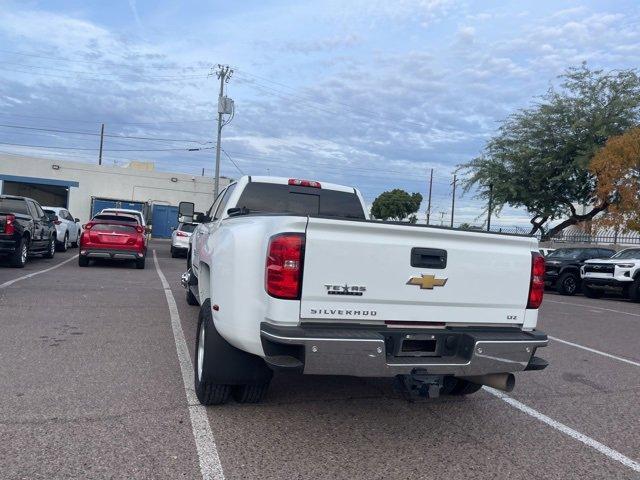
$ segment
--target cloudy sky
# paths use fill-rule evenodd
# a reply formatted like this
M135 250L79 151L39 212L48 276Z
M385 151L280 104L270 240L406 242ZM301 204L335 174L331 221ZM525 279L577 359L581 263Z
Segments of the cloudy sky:
M451 177L456 166L476 156L503 118L545 92L565 68L587 60L590 66L609 69L637 67L640 59L640 21L637 0L611 2L402 0L254 1L204 1L178 2L162 0L0 1L0 151L96 162L100 125L106 123L105 163L124 165L129 160L155 161L158 169L199 174L203 167L209 175L213 168L218 82L210 73L215 64L230 64L235 70L227 88L236 105L235 119L223 130L223 175L264 174L309 178L359 186L369 203L384 190L400 187L426 196L429 169L434 168L433 219L450 218ZM474 221L484 205L469 195L456 199L456 221ZM509 225L528 221L523 213L506 209L497 223Z

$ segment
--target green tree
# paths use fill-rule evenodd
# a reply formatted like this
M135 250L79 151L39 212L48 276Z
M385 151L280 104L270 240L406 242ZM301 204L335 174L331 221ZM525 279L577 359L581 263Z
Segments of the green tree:
M608 203L600 201L595 194L597 178L589 169L590 160L605 143L609 137L621 134L640 122L640 78L635 70L618 70L609 72L589 69L584 62L580 67L569 68L562 76L559 89L552 88L532 106L521 110L506 119L495 136L490 139L481 155L462 166L470 176L465 183L465 193L474 187L479 190L478 197L489 200L489 185L493 185L493 213L499 213L505 205L525 208L531 215L531 234L540 230L549 237L570 225L589 220L608 208ZM559 218L565 219L546 232L544 227L547 222ZM585 205L585 213L578 213L575 205Z
M371 213L375 218L383 220L392 220L401 221L409 217L410 223L414 223L418 218L414 215L418 210L422 201L422 196L419 192L410 194L401 189L395 189L393 190L384 192L377 197L372 204Z

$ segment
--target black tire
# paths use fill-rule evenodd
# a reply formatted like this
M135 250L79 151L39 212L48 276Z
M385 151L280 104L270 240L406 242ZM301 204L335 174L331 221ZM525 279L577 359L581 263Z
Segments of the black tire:
M79 244L79 240L81 235L81 231L79 229L76 237L76 241L71 243L71 247L74 248L78 248Z
M170 249L170 250L172 258L176 258L180 255L178 253L172 245Z
M13 267L18 268L22 268L26 265L28 257L28 238L22 237L19 242L15 252L10 256L9 260L9 264Z
M219 405L224 404L228 401L231 391L231 386L227 384L221 384L208 381L207 380L211 373L210 371L215 367L212 363L211 355L206 347L212 328L212 320L210 310L210 304L207 300L201 308L198 320L194 365L194 380L196 396L202 405ZM203 339L205 347L202 359L202 370L200 375L199 370L200 354L199 356L200 343Z
M261 357L242 351L228 343L216 330L213 320L210 300L206 299L201 306L198 322L194 367L194 382L197 397L202 405L208 405L221 404L227 401L232 390L240 393L239 397L246 402L257 401L263 397L267 387L271 380L273 372Z
M448 394L454 396L462 396L469 395L475 393L481 389L482 385L477 384L463 379L457 379L457 384L450 390Z
M566 272L561 275L556 284L556 289L559 294L569 296L575 295L578 291L580 286L580 282L576 274L571 272Z
M582 292L586 297L595 299L602 298L604 295L604 291L601 289L597 289L593 288L588 285L583 285L582 288Z
M58 250L62 252L66 252L68 249L68 232L66 232L64 238L62 242L57 242L57 246Z
M78 258L78 263L80 267L87 267L89 264L89 258L81 255Z
M47 251L43 254L43 257L46 258L50 259L54 258L56 250L56 240L54 235L50 239Z
M269 383L262 385L240 385L232 387L232 394L234 399L239 403L257 403L261 402L264 398L266 394L269 387Z
M198 306L199 304L198 300L191 290L190 287L187 287L186 292L186 301L188 305L194 306Z
M139 269L143 269L145 268L145 264L146 256L144 257L136 260L136 268Z
M630 286L629 289L628 293L628 297L631 301L636 302L640 302L640 276L638 276Z

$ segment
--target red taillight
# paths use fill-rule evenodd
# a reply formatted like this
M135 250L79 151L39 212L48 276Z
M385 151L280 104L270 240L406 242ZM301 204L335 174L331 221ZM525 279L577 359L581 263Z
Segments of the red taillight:
M321 184L319 182L315 181L308 180L294 179L289 179L288 182L289 185L308 187L317 188L321 188Z
M186 237L189 235L181 231L177 231L176 234L176 236L182 237Z
M15 215L11 214L7 214L5 222L4 233L7 234L11 235L15 233Z
M136 226L136 231L141 234L142 233L144 232L144 228L140 226Z
M266 290L269 295L273 297L285 299L299 299L300 297L302 274L302 267L305 239L304 234L292 233L287 233L271 237L268 248L266 264Z
M85 224L83 227L84 230L90 230L93 226L95 224L91 223L87 223L89 224Z
M544 288L545 261L543 256L537 252L532 252L531 271L530 287L529 292L527 308L530 309L535 309L539 308L543 300Z

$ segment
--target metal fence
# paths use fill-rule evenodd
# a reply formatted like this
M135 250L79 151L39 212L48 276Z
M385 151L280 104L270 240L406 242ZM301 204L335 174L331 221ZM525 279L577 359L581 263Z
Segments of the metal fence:
M603 230L592 233L585 232L575 229L568 229L551 237L543 240L555 244L565 243L570 244L596 244L619 245L640 245L640 233L631 232L622 234L613 230ZM530 230L522 227L492 227L491 232L528 235ZM542 234L538 231L535 235L538 239L542 240Z

